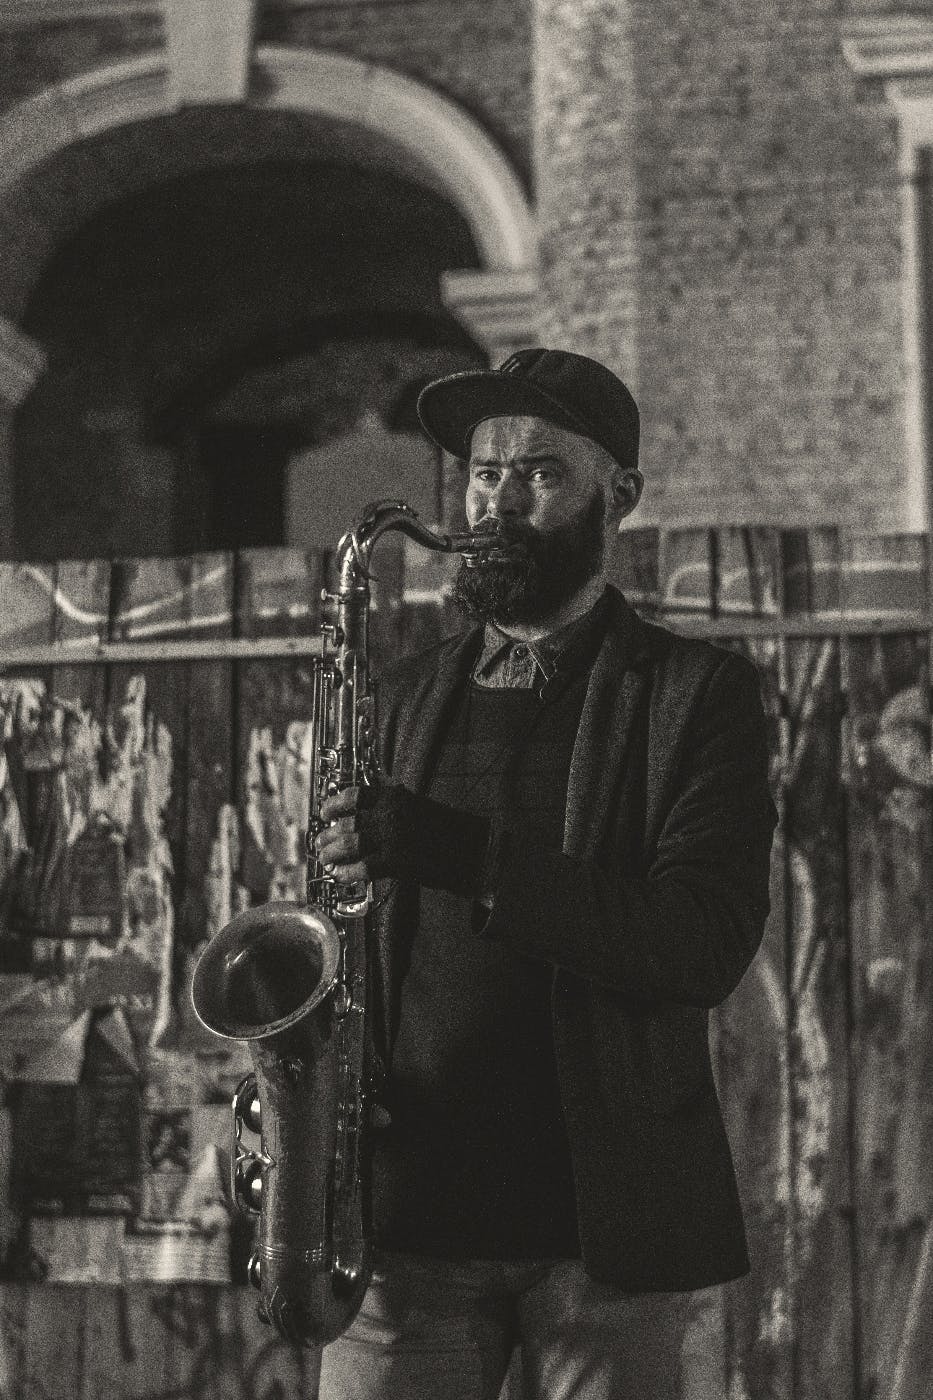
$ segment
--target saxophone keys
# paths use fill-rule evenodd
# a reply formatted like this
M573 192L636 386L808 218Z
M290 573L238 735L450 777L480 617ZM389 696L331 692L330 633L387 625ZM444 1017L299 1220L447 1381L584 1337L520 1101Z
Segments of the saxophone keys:
M255 1134L261 1134L261 1108L255 1076L251 1074L243 1079L237 1088L233 1102L233 1109L236 1137L236 1124L240 1122Z
M262 1177L263 1160L259 1158L244 1158L237 1163L235 1185L235 1197L239 1206L248 1213L260 1213L262 1205L263 1184Z

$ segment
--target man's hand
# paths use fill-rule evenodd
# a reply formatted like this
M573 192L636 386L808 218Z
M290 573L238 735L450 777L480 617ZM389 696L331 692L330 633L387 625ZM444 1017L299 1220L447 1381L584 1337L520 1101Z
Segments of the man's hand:
M489 845L491 828L489 819L448 806L412 792L405 786L383 780L371 788L350 787L323 801L319 814L327 824L316 838L315 849L327 872L343 884L387 876L413 880L428 887L443 889L469 897L475 895Z
M360 796L366 790L358 787L349 787L323 801L320 810L321 819L327 824L315 839L315 849L326 873L345 883L364 881L374 877L375 873L363 859L359 833L356 827L356 817Z

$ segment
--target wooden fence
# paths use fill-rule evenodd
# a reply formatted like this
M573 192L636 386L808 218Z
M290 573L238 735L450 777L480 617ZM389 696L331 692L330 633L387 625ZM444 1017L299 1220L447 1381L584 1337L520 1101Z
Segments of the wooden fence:
M0 1147L0 1245L7 1280L0 1295L0 1397L261 1397L314 1392L309 1360L282 1345L255 1322L252 1298L228 1279L248 1245L231 1225L222 1187L227 1095L243 1059L205 1039L187 1009L187 984L198 946L241 903L300 888L310 670L327 558L285 549L183 559L0 568L0 695L7 739L1 781L0 1077L6 1086ZM771 732L774 790L782 818L772 865L772 911L763 948L738 991L713 1019L719 1084L746 1210L754 1268L748 1278L698 1299L689 1340L683 1400L920 1400L933 1369L931 1218L933 1107L930 664L933 629L929 542L925 537L847 538L830 529L779 532L755 529L624 534L613 572L641 611L744 651L759 665ZM376 664L455 625L439 594L450 562L390 539L377 553Z

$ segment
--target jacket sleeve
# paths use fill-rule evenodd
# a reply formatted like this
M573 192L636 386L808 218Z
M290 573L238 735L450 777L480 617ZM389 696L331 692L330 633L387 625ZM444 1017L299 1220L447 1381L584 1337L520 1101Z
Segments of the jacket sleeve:
M668 1001L710 1007L722 1001L739 982L759 946L767 917L770 853L776 814L768 787L768 755L757 671L746 659L727 653L713 672L689 720L657 844L646 870L621 869L610 857L598 861L534 847L519 831L505 831L490 912L477 931L525 954L543 958L574 975L638 1001Z

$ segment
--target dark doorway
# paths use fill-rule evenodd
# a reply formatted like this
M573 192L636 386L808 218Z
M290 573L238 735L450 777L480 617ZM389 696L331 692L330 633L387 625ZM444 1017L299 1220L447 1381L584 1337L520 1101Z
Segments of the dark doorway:
M210 485L208 535L210 539L223 541L227 549L278 545L284 539L285 472L289 454L290 435L268 427L255 427L247 425L205 424L200 433L197 451L200 463Z
M48 349L49 369L17 414L14 445L16 553L22 559L182 553L284 543L285 481L289 433L292 453L337 438L370 411L382 417L407 382L476 363L477 350L441 302L441 272L478 265L477 251L462 214L439 195L391 169L318 158L263 159L215 169L197 168L102 207L49 258L24 310L23 328Z

